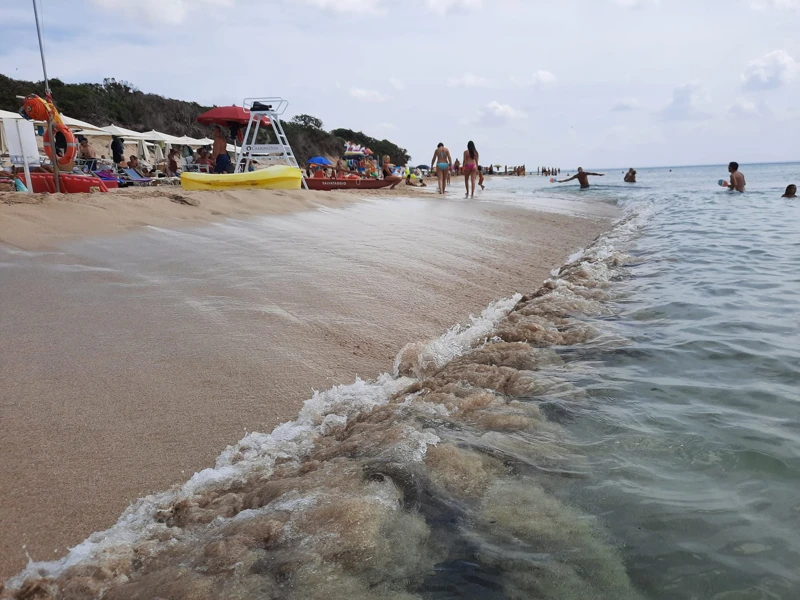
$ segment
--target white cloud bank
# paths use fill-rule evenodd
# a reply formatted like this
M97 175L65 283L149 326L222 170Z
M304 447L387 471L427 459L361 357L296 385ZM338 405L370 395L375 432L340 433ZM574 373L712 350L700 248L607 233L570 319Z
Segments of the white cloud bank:
M527 119L527 115L524 111L516 109L508 104L504 104L497 101L492 101L483 108L478 110L473 117L463 120L461 124L468 125L478 125L488 127L500 127L504 126L510 121Z
M741 76L742 88L746 90L754 91L776 89L792 81L798 72L799 67L795 59L784 50L777 50L767 54L760 58L749 63Z
M514 76L511 77L511 81L515 84L521 87L544 87L549 86L555 83L556 79L555 75L551 72L547 70L538 70L529 76L522 77Z
M387 102L392 98L378 91L361 88L351 88L349 91L349 95L354 99L364 102L375 103L383 103Z
M470 73L464 73L466 74L456 77L452 77L448 79L447 84L449 87L458 88L489 88L494 87L495 84L489 80L483 77Z
M680 86L674 89L672 100L661 112L662 118L666 120L681 121L694 121L707 119L711 116L706 110L710 103L710 98L704 94L697 83L689 83Z

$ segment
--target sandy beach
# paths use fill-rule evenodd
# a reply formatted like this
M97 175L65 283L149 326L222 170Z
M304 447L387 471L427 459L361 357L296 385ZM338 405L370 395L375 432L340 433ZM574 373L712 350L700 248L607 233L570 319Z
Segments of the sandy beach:
M433 338L498 299L535 289L552 270L610 226L608 210L591 217L568 216L482 202L444 200L428 194L412 198L403 187L397 192L368 196L345 193L238 192L234 194L186 193L179 190L136 191L74 199L47 198L33 205L0 200L0 263L4 284L0 290L3 312L0 372L5 387L0 406L0 519L0 581L19 571L30 557L38 561L56 559L91 533L109 527L133 500L187 480L194 472L212 465L221 451L250 431L268 431L294 417L313 391L391 371L394 358L406 343ZM173 194L199 202L199 207L173 201Z

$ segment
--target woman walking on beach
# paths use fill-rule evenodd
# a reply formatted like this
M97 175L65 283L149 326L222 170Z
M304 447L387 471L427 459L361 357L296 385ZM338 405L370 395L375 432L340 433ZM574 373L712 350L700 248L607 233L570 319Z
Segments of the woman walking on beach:
M439 186L439 193L443 195L446 191L446 188L452 163L452 158L449 149L445 147L443 143L439 143L436 151L433 156L431 164L431 170L434 170L434 163L436 166L436 170Z
M468 144L468 148L464 153L463 171L465 178L466 194L465 198L474 198L474 194L478 172L478 168L479 154L476 149L474 142L470 141ZM470 181L472 185L470 193Z

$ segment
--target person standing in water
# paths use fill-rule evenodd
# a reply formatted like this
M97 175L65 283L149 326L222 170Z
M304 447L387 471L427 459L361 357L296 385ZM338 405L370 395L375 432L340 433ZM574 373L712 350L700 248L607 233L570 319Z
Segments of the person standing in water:
M793 199L797 198L797 185L793 184L788 185L782 198Z
M479 154L475 147L474 142L470 141L467 149L464 153L463 171L465 178L466 193L465 198L474 198L474 194L478 172L478 168ZM472 185L470 193L470 181Z
M636 171L632 168L630 168L628 172L625 174L624 178L624 182L629 183L636 183Z
M590 186L588 178L590 176L598 176L602 177L605 174L589 172L585 172L582 167L578 167L578 172L576 175L564 180L559 180L555 182L560 183L565 183L576 179L579 181L581 189L588 189Z
M439 185L439 194L445 194L452 162L451 155L449 149L445 147L443 143L439 143L437 149L434 153L431 164L431 171L435 168Z
M736 191L741 193L745 193L746 183L744 174L739 170L739 166L737 162L730 162L728 169L731 175L730 184L730 191Z

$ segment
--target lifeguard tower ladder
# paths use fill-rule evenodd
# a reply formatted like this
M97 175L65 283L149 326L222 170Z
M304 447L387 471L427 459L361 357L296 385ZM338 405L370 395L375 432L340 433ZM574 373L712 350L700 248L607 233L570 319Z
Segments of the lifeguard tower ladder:
M250 119L247 125L243 140L242 146L237 149L236 158L236 172L247 172L254 158L262 162L272 162L286 164L293 167L300 168L292 149L283 129L280 118L285 112L288 107L288 101L279 97L269 97L265 98L249 98L244 100L243 108L250 111ZM277 141L275 144L257 144L258 134L262 125L266 127L263 121L266 116ZM303 177L302 184L304 189L309 189Z

